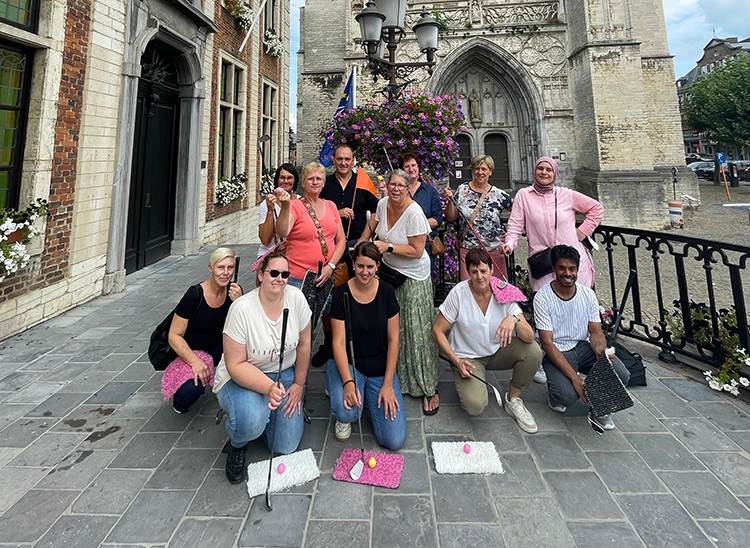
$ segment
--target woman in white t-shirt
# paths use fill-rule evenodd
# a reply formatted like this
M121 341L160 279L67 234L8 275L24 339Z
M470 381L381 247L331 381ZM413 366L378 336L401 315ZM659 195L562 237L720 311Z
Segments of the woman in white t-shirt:
M302 407L309 362L311 341L310 310L301 290L287 285L290 265L283 253L274 251L262 260L258 269L259 287L233 303L229 310L224 328L224 354L216 371L214 389L220 405L228 416L225 427L231 441L225 469L228 480L232 483L240 483L246 479L245 455L248 442L262 436L267 447L274 438L274 453L287 454L296 450L303 434L304 422ZM284 308L289 308L280 388L276 383L279 366L279 356ZM280 411L281 415L276 419L274 415Z
M499 298L493 290L493 284L504 284L493 276L492 260L488 252L480 248L469 249L466 255L466 265L470 278L461 282L452 289L441 306L433 327L432 333L442 353L447 356L453 367L454 382L462 407L471 415L479 415L488 404L488 395L486 386L471 375L486 379L486 370L513 370L509 389L503 398L503 408L514 418L521 429L529 433L536 433L538 428L534 418L525 407L520 397L523 390L530 384L542 358L541 349L534 339L533 329L527 322L517 302L506 302L501 289Z
M275 245L277 251L286 251L286 240L278 238L275 232L275 223L280 211L280 206L274 192L270 192L259 206L258 215L258 234L261 244L256 257L260 257L269 252ZM296 193L299 180L299 176L295 167L289 163L283 163L277 169L274 176L274 189L281 188L294 198L298 197Z
M379 201L374 222L369 230L365 229L360 241L368 240L372 230L377 238L374 242L382 255L382 263L379 273L382 279L383 264L401 274L403 282L396 288L396 297L400 307L400 342L398 364L398 375L403 393L423 398L423 414L430 415L437 413L439 406L437 386L439 376L437 347L430 334L430 328L433 318L433 293L430 272L430 260L425 247L427 236L431 230L422 208L408 194L409 176L405 171L396 168L388 177L388 196Z

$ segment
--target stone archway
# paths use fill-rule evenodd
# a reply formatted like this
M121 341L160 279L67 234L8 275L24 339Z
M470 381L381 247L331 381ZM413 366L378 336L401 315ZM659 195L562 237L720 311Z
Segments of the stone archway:
M486 148L486 142L495 145L502 140L507 148L507 158L502 160L507 174L503 176L504 182L496 181L497 186L515 188L517 183L528 184L533 180L534 161L539 155L543 115L542 100L529 74L513 55L494 43L482 38L474 38L455 49L441 61L429 82L428 90L437 94L454 94L462 101L467 120L467 133L472 144L471 154L490 153Z

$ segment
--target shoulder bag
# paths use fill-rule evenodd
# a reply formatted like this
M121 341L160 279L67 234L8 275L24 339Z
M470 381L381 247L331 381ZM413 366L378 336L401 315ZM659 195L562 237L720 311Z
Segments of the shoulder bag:
M551 258L551 248L547 248L530 256L529 256L527 260L529 272L533 278L540 279L553 272L553 268ZM555 203L555 241L557 241L557 190L554 191Z
M163 371L177 356L176 352L169 346L168 337L170 328L176 310L176 306L168 315L154 330L151 335L148 351L149 360L156 371ZM199 296L198 302L189 320L188 326L195 319L198 310L203 300L203 292L201 284L196 284L196 290Z

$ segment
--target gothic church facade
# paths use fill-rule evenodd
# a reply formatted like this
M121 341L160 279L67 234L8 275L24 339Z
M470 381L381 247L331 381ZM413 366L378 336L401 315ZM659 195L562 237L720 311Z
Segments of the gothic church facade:
M436 68L430 77L425 70L412 73L409 85L438 94L454 94L462 101L468 130L457 137L462 149L451 183L471 177L467 167L470 157L483 152L495 158L494 185L513 190L532 183L535 158L546 154L559 160L562 185L574 187L602 201L607 209L605 223L648 228L663 227L668 221L667 200L672 198L672 167L678 170L678 194L698 194L697 181L685 167L680 132L680 117L674 85L674 68L668 48L661 0L563 0L559 1L437 0L430 3L409 4L405 26L410 29L425 9L442 23ZM357 104L377 97L385 82L373 82L360 43L359 27L354 18L364 7L363 0L307 0L301 11L301 36L298 57L298 156L301 163L318 158L323 136L353 65L358 65ZM421 60L414 33L407 32L397 51L399 61Z

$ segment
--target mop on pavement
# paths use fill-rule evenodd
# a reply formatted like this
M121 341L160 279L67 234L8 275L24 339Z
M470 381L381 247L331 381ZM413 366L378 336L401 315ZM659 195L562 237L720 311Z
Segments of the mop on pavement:
M481 474L485 475L496 474L503 474L504 472L499 456L493 442L484 442L469 441L465 442L432 442L431 446L434 458L436 471L440 474Z

